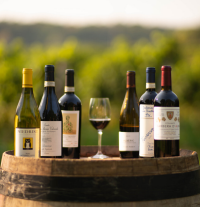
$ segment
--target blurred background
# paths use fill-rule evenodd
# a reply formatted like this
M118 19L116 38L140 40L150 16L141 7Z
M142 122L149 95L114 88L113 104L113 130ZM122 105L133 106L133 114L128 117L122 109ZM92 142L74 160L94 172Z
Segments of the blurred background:
M172 89L180 99L181 129L180 143L182 148L194 150L200 154L200 138L199 134L200 120L200 14L200 1L196 0L154 0L148 1L122 0L107 0L97 1L87 0L81 1L75 0L71 1L65 0L49 1L45 0L41 1L37 0L31 2L22 0L0 0L0 136L0 159L2 153L7 150L14 150L14 115L20 97L22 78L22 69L25 67L33 69L33 90L38 106L43 93L44 69L45 64L53 64L55 68L56 94L59 99L64 93L64 72L66 68L75 70L75 93L81 99L83 108L82 117L81 145L97 145L97 132L88 121L89 99L93 97L109 97L111 104L111 121L104 131L103 138L103 145L118 145L119 116L126 89L126 70L136 70L136 88L138 99L146 91L146 67L156 67L156 91L160 92L160 71L162 65L172 65Z

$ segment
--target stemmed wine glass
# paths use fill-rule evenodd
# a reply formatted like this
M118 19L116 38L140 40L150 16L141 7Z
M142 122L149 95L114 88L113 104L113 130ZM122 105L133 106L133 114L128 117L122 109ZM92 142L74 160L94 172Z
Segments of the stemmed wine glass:
M109 98L92 98L90 99L89 110L89 119L92 125L97 129L98 133L98 153L90 158L102 159L107 158L109 157L103 154L102 155L101 147L101 143L103 131L103 129L107 126L111 119L110 113L110 105Z

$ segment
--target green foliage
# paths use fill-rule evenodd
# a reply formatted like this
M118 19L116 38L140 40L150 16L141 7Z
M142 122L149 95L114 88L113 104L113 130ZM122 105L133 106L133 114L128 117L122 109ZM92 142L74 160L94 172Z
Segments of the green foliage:
M181 126L181 140L182 146L190 148L200 149L200 144L198 140L198 122L200 114L199 108L200 96L200 81L199 83L200 72L199 68L200 62L200 49L194 46L193 53L190 49L182 50L185 48L185 38L178 38L183 34L163 34L154 30L150 36L150 40L143 38L135 42L131 43L124 36L119 36L112 41L109 46L103 46L97 43L93 44L85 44L74 38L67 39L62 45L44 45L37 43L28 46L24 44L21 39L15 39L10 43L0 42L0 119L0 129L1 133L0 146L1 153L6 150L13 150L13 127L15 110L20 97L21 89L22 67L33 68L33 89L36 100L39 105L43 93L44 67L47 63L55 65L55 70L56 92L58 98L62 96L64 91L64 72L66 68L73 68L75 71L75 87L76 93L82 101L82 130L81 145L97 144L97 132L90 124L88 118L89 99L92 97L109 97L111 102L111 122L104 131L103 138L103 144L110 145L118 145L119 112L124 98L126 88L126 71L131 70L136 70L136 87L138 98L145 92L146 68L150 66L156 67L156 74L157 90L159 93L160 87L160 67L163 65L172 65L172 76L173 90L178 96L180 100ZM193 131L192 136L192 140L190 137L190 131Z
M143 38L150 39L150 35L154 28L148 28L137 26L115 25L111 27L107 26L93 26L77 27L48 24L47 23L25 24L20 24L8 22L0 22L0 38L9 43L13 41L17 37L21 37L26 45L29 45L37 43L56 45L62 44L67 39L71 37L75 37L79 41L83 43L89 43L105 45L109 45L112 40L116 37L120 35L125 35L128 41L135 42L139 39ZM171 33L172 31L165 29L161 29L157 28L156 30L164 33Z

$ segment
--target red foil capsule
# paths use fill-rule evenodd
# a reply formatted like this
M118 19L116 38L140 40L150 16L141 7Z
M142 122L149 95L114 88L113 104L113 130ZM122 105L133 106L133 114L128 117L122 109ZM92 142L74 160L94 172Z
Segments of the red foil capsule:
M171 86L171 69L172 71L171 66L162 66L161 69L161 87L164 86Z

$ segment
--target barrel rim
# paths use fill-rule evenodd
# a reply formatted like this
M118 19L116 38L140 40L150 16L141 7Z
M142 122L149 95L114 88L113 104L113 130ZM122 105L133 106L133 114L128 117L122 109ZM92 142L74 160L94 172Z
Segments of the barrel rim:
M53 158L45 158L23 157L19 157L13 156L13 151L8 151L4 152L2 157L1 166L3 171L8 171L23 174L36 175L70 177L88 177L90 176L95 177L99 177L106 176L104 177L121 176L144 176L155 175L172 174L188 172L200 169L198 157L197 152L191 150L181 149L180 152L180 156L173 157L157 158L142 158L122 159L118 157L115 157L103 160L89 159L85 158L81 159Z

